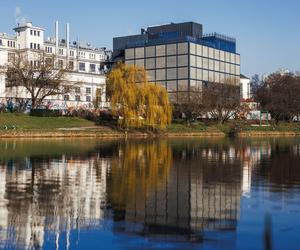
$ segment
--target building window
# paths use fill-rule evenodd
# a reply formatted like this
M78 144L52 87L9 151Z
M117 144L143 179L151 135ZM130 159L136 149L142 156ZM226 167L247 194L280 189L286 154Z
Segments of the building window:
M52 65L52 58L45 58L45 63L47 67L52 67L53 63Z
M96 70L96 65L94 64L90 64L90 72L95 72Z
M167 55L176 55L177 53L177 48L176 44L168 44L167 47Z
M47 53L52 53L52 47L46 47L45 49Z
M91 96L86 96L86 102L91 102Z
M95 54L94 53L90 53L90 59L95 59Z
M35 69L39 67L40 65L39 66L39 61L34 61L34 67Z
M130 59L134 59L134 49L126 49L125 52L125 58L126 60Z
M63 68L63 60L58 60L58 66L59 68Z
M70 56L73 57L74 57L74 51L72 50L70 50Z
M30 35L33 35L33 30L30 30Z
M63 55L64 53L63 49L59 49L59 55Z
M85 63L80 62L79 65L79 70L81 71L85 71Z
M37 31L37 36L40 36L40 31Z
M75 87L75 93L80 93L80 87Z
M197 68L202 68L202 64L203 66L202 61L202 57L198 56L197 57Z
M79 51L79 57L85 58L85 52Z
M69 95L64 95L64 101L69 101Z
M8 62L14 62L15 60L15 54L13 53L8 53Z
M73 61L69 61L69 69L72 70L74 69L74 62Z
M33 49L33 43L30 43L30 49Z
M75 101L78 101L76 102L80 101L80 95L75 95Z
M91 94L91 89L92 88L88 87L86 89L86 94Z
M7 41L7 46L10 47L15 47L15 42L13 41Z
M40 44L37 44L37 49L40 50Z
M0 45L3 45L2 40L1 38L0 41Z
M188 66L188 55L180 55L182 56L178 56L178 66Z

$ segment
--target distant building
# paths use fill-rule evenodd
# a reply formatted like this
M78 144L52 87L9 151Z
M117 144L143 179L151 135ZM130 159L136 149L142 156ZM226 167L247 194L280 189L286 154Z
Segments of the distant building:
M105 69L104 62L111 57L111 52L103 48L97 48L93 47L89 44L82 44L77 41L71 43L69 33L69 24L66 25L66 37L59 40L58 31L58 21L55 25L55 38L48 38L45 42L44 35L44 29L39 27L33 26L31 22L26 23L20 24L14 29L16 36L9 36L4 33L0 33L0 67L4 70L15 57L16 52L21 51L26 53L30 56L41 52L45 53L45 59L52 63L57 67L63 67L68 68L67 81L72 84L77 83L74 94L66 95L54 96L47 98L46 102L54 108L83 107L88 108L93 106L93 101L96 97L96 93L101 96L101 101L100 106L106 106L105 81L105 77L104 73ZM8 91L5 85L5 75L2 69L2 75L0 72L0 103L5 103L10 98L16 98L15 94ZM28 94L24 90L19 98L28 98ZM34 65L38 62L33 60L30 62Z
M133 64L143 67L147 70L150 80L165 87L169 93L173 93L176 99L176 94L180 91L201 90L203 86L210 82L219 83L230 83L239 86L240 78L240 56L236 51L236 40L232 38L215 33L204 35L202 24L190 22L174 24L174 23L164 25L152 26L141 30L141 34L132 36L116 37L113 40L113 61L121 60L128 64Z
M247 77L241 74L240 77L240 89L241 99L246 100L250 99L251 97L251 96L250 79Z

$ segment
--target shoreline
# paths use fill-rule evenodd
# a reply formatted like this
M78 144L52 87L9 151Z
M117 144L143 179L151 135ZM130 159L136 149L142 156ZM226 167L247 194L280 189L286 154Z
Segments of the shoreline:
M22 138L106 138L110 139L127 138L176 138L207 137L211 138L218 137L226 137L226 134L220 131L205 132L174 132L150 133L134 131L126 133L117 131L88 131L80 130L82 131L66 130L45 131L41 130L25 130L21 131L0 131L0 139L17 138L15 139ZM300 136L300 133L292 131L248 131L246 132L241 132L237 133L236 138L266 137L295 137Z

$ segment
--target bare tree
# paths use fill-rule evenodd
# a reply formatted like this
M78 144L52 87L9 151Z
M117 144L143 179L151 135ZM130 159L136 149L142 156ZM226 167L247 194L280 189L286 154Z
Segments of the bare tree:
M224 83L208 83L203 89L203 102L205 106L210 117L222 123L223 123L231 118L235 118L239 112L240 104L240 91L239 86L237 86L236 82L226 79Z
M68 93L72 90L72 86L68 84L64 85L65 77L67 70L62 67L54 67L53 58L47 58L43 52L39 53L37 52L30 54L23 52L17 52L13 61L10 62L7 68L6 75L7 81L6 86L12 90L10 91L17 93L19 90L16 89L24 88L30 96L31 101L32 109L36 109L40 105L42 104L44 99L51 96L60 95Z
M300 93L300 77L296 75L292 74L287 74L275 73L268 76L263 82L255 91L255 98L257 102L259 102L262 108L269 111L275 120L277 124L279 120L292 121L294 118L299 116L300 112L300 101L299 97Z
M184 91L179 89L177 97L177 101L174 105L174 109L173 113L179 114L180 115L185 118L185 119L188 124L192 121L198 118L203 115L205 111L205 107L203 103L202 92L200 89L192 88L191 87L189 91Z

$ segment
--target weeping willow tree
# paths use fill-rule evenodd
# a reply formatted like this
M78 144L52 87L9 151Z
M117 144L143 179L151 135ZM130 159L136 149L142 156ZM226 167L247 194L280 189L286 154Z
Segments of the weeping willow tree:
M110 72L107 77L107 92L110 99L113 114L118 116L120 126L124 128L137 128L145 126L152 129L157 128L163 129L171 122L172 112L167 92L165 89L148 81L146 71L142 68L131 65L118 64L117 67Z
M167 124L170 124L172 115L172 111L170 106L169 101L168 95L165 89L157 85L147 83L142 86L144 100L145 109L144 114L144 124L149 128L155 128L157 125L161 128L165 128Z

